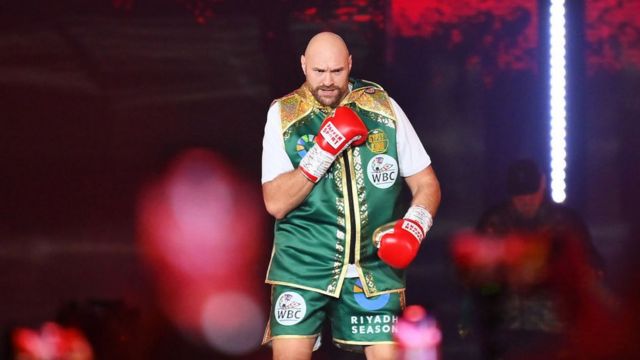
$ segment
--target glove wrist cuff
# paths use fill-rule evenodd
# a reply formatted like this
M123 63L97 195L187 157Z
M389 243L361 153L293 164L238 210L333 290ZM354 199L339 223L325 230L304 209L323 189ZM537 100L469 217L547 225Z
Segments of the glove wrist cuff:
M419 224L414 221L409 219L401 219L397 224L396 228L405 231L413 236L418 243L420 245L425 236L425 233Z
M428 232L431 227L433 223L433 217L426 208L420 205L412 205L405 214L404 219L409 220L417 224L421 229L424 235Z
M304 175L310 180L315 183L317 183L331 166L336 157L330 153L324 150L316 143L307 153L301 161L299 165Z

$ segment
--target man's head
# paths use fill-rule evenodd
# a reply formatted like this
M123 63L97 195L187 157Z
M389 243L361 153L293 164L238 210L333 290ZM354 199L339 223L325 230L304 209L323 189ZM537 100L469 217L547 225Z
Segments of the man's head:
M326 106L336 107L348 92L349 75L352 64L352 58L345 43L341 37L336 34L329 32L323 32L316 35L310 40L304 53L301 57L301 66L306 78L307 85L318 102Z
M507 188L513 205L517 212L525 218L534 218L544 199L546 187L546 181L536 162L530 159L523 159L511 163L508 169L507 176Z

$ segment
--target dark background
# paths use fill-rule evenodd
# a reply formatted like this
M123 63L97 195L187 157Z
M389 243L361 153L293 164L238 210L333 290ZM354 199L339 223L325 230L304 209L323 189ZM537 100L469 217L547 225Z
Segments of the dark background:
M401 6L408 1L222 1L155 0L27 1L0 3L0 106L2 110L0 200L0 327L5 335L15 326L38 326L74 303L92 313L106 309L125 316L119 326L150 312L156 316L150 348L154 358L209 358L216 353L200 343L183 338L154 308L153 294L139 256L135 238L135 201L143 183L159 172L170 158L182 150L200 145L225 156L259 192L262 131L270 101L298 87L304 81L298 59L308 39L319 30L332 30L344 36L354 56L353 76L381 83L408 115L431 156L442 186L443 200L439 214L418 259L409 272L408 302L425 305L440 320L444 335L443 358L472 358L476 344L458 339L455 333L462 292L449 259L448 240L455 231L473 226L481 211L503 198L505 164L518 157L533 157L546 167L548 159L547 1L492 2L466 1L458 7L438 8L440 1L414 1L417 21L407 22ZM638 1L572 1L568 11L568 204L582 214L607 265L606 283L614 290L624 286L625 271L635 264L637 222L639 146L640 39ZM421 18L436 29L427 31L419 26ZM270 249L270 237L259 235L265 249ZM267 356L264 349L255 356Z

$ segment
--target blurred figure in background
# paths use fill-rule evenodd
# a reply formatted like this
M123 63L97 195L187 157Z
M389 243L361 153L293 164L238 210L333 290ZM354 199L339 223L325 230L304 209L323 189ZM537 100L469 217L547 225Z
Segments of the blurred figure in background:
M526 159L513 162L508 168L507 179L508 200L482 214L477 227L477 233L458 237L454 243L454 259L471 294L466 321L474 320L475 328L462 324L461 335L470 330L477 335L485 359L497 359L508 358L520 359L559 343L581 316L600 307L603 292L600 286L604 264L591 242L588 230L578 214L565 206L551 202L546 195L546 179L534 160Z
M263 242L259 230L263 227L257 194L220 155L202 147L185 150L173 158L161 175L143 189L138 202L138 240L141 254L152 275L159 304L165 314L182 333L194 339L203 340L214 349L226 355L247 357L258 348L265 322L262 309L263 293L259 285Z

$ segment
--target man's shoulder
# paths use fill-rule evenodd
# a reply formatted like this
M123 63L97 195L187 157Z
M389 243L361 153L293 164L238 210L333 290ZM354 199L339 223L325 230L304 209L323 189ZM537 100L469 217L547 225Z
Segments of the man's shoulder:
M504 227L510 223L513 217L513 209L509 201L505 201L497 204L492 205L481 214L476 226L479 230L483 231L489 229L487 228Z
M355 79L351 78L352 86L352 91L355 90L366 89L368 88L374 90L379 90L384 91L384 88L379 84L372 81L361 79Z
M352 89L343 102L346 104L350 103L354 103L361 108L369 111L383 115L390 119L395 120L396 118L392 103L390 98L386 91L378 84L370 81L358 79L351 79Z
M272 106L277 103L288 102L296 102L303 101L304 98L301 93L302 91L302 87L300 87L290 92L285 95L275 99L272 101L271 106Z
M579 224L583 222L582 218L578 211L566 205L562 204L555 203L551 201L545 201L542 206L543 212L550 221L554 221L562 223L572 223Z
M271 107L277 104L280 106L279 113L283 130L309 113L313 107L310 102L305 99L306 95L303 90L299 88L280 98L273 100Z
M500 217L504 217L510 215L513 211L513 207L509 201L502 201L502 202L495 204L491 206L482 213L481 217L493 217L497 216Z

